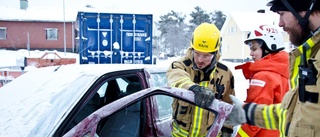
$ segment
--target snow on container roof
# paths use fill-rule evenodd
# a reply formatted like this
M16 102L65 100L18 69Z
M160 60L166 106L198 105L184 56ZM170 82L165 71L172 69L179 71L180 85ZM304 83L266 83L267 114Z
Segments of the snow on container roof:
M57 8L51 8L35 9L35 8L23 10L16 8L4 7L0 6L0 13L10 13L8 14L0 14L0 20L13 21L44 21L57 22L61 22L65 21L67 22L71 22L75 21L77 12L77 10L67 9L66 9L63 14L63 10L57 10Z

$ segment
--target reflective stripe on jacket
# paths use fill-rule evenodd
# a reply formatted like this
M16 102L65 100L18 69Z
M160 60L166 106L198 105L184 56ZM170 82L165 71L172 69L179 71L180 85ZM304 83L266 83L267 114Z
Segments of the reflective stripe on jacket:
M203 137L207 134L200 134L201 128L209 128L207 127L202 127L203 125L199 122L203 121L203 114L206 113L208 115L209 112L204 109L201 108L197 106L194 106L194 112L191 119L193 124L190 129L188 133L188 131L183 129L184 128L179 128L177 121L174 121L172 125L173 125L173 129L172 136L175 137ZM208 81L204 82L200 82L199 85L201 86L208 87L209 83ZM211 114L213 118L215 116ZM211 124L213 122L212 120Z

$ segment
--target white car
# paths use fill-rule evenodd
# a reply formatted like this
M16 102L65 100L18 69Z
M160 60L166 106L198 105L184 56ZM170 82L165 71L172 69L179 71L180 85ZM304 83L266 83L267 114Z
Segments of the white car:
M171 104L174 97L194 104L194 94L190 91L182 89L166 87L166 79L165 75L167 66L162 67L154 65L122 64L89 64L87 65L69 65L46 67L30 71L17 78L8 84L0 88L0 136L25 137L77 136L98 136L102 137L107 136L120 137L131 136L171 136ZM207 136L215 136L222 126L222 123L231 111L232 105L215 100L208 109L217 114L216 119Z

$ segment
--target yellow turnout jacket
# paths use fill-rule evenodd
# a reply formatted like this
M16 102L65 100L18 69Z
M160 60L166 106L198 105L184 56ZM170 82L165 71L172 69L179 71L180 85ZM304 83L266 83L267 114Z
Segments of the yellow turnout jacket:
M167 77L169 86L181 88L188 89L194 84L198 84L202 86L210 88L215 93L221 92L221 100L222 100L228 103L232 103L231 99L229 98L229 94L235 95L234 88L234 78L232 73L228 67L220 62L215 63L208 71L204 72L198 69L195 69L193 61L192 53L192 49L189 48L185 56L172 63L167 72ZM210 128L215 117L213 113L196 106L190 104L179 100L174 100L172 105L173 111L173 131L172 136L194 136L196 137L201 136L205 136L207 132ZM220 55L218 53L216 58L219 59ZM231 129L233 128L230 126L225 126Z

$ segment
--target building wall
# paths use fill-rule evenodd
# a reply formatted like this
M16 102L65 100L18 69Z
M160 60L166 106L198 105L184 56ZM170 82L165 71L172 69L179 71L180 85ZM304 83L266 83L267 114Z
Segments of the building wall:
M236 62L240 62L243 60L241 59L246 59L249 54L249 50L245 45L242 40L246 37L245 36L238 27L236 23L232 17L228 23L226 28L222 34L222 59L225 60Z
M7 29L7 34L6 39L0 39L0 49L14 49L12 50L21 49L27 49L28 37L28 33L29 35L30 46L30 50L53 50L64 51L64 27L63 22L49 22L29 21L0 21L0 27L6 27ZM66 33L66 49L68 52L73 51L72 49L73 45L72 45L74 40L73 31L74 31L73 26L73 22L67 22L65 23ZM47 40L46 37L46 28L57 28L58 30L58 39L56 40Z

